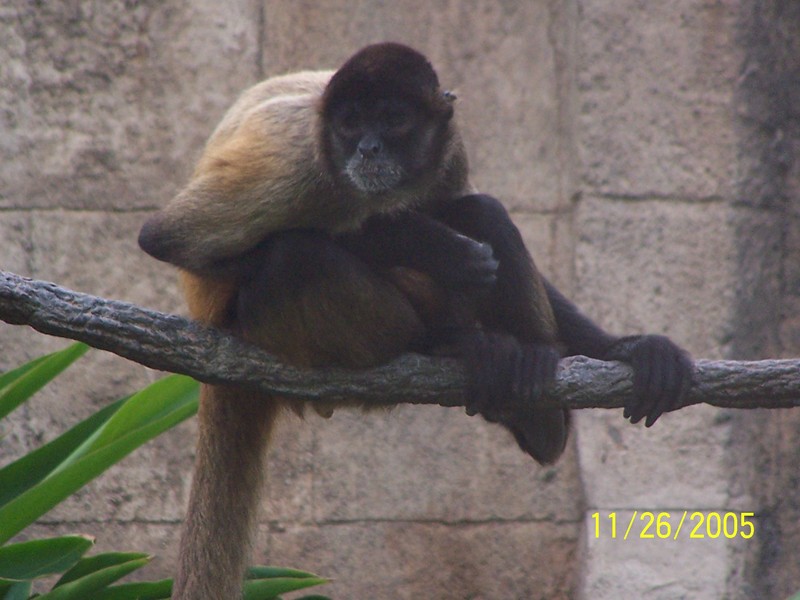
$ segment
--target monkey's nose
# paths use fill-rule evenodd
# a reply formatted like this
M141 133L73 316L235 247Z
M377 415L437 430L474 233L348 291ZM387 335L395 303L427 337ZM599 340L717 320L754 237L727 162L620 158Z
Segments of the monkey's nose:
M377 135L368 134L361 139L358 145L358 150L362 157L367 158L378 156L382 150L382 144L380 139Z

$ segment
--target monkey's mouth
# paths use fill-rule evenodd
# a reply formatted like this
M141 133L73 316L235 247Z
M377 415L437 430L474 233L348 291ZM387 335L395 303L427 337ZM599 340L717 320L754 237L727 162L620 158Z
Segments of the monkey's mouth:
M359 190L366 193L377 193L396 189L403 181L405 172L396 162L370 159L363 159L359 157L349 160L345 169L345 173L350 182Z

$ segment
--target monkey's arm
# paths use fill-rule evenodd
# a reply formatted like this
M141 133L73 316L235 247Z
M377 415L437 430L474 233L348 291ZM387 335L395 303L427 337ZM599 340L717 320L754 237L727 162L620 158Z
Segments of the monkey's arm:
M481 413L487 420L499 422L511 431L521 448L542 464L556 460L564 450L569 430L569 410L536 408L536 403L545 387L554 379L559 356L558 340L556 323L542 279L526 249L520 233L499 201L491 196L477 194L455 199L442 204L434 215L458 231L470 237L490 244L499 263L496 283L477 314L484 330L463 336L460 345L470 372L470 413ZM509 403L526 406L527 410L524 419L509 409Z
M356 232L337 236L335 241L374 268L405 267L426 273L442 286L453 289L468 286L489 286L495 283L498 263L489 244L471 239L427 215L414 211L407 211L394 215L379 215L371 218Z
M646 417L645 425L649 427L664 413L680 406L692 383L693 365L689 354L666 337L659 335L645 335L618 337L610 335L587 317L549 282L545 280L545 285L555 316L561 338L567 347L567 355L582 355L603 360L619 360L630 364L634 371L634 398L624 407L624 416L635 423Z
M617 338L606 332L586 316L551 283L543 277L544 284L548 298L552 307L558 328L560 341L565 344L565 356L582 355L603 360L615 342Z
M693 368L688 354L664 336L649 335L618 338L608 334L583 314L553 286L538 274L517 230L501 203L490 196L473 195L446 202L439 210L441 219L470 237L491 243L499 263L497 284L483 316L483 322L490 327L508 332L523 342L538 342L537 351L517 363L544 362L538 369L530 366L521 378L522 389L538 390L554 377L546 353L542 353L542 344L563 344L567 355L581 354L604 360L619 360L629 363L634 369L634 397L625 408L624 415L634 423L646 417L646 425L652 425L661 414L679 405L691 384ZM538 434L523 433L528 440L543 433L540 425ZM519 430L508 424L519 440Z
M454 229L474 239L490 244L498 261L497 282L482 310L481 321L486 328L510 333L521 342L555 344L558 338L555 320L547 295L543 280L525 246L520 233L511 220L506 210L498 200L488 195L476 194L452 200L444 204L435 215Z

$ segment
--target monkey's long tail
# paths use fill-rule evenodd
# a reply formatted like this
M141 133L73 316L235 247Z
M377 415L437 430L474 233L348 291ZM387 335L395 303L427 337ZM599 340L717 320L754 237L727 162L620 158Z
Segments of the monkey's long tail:
M278 400L241 388L203 385L201 392L199 415L199 435L191 494L180 545L179 564L172 595L174 600L229 600L240 597L245 568L249 557L251 533L256 515L263 470L263 457L278 410Z

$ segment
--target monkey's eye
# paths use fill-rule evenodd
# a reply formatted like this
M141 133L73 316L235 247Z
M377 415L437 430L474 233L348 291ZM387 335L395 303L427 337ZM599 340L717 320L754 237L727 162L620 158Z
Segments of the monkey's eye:
M411 111L403 107L396 107L386 111L383 116L383 120L386 126L391 133L397 135L402 135L408 132L414 125L414 116Z
M335 116L333 123L336 130L339 134L345 137L355 137L360 134L361 122L362 121L360 112L354 108L344 111Z

